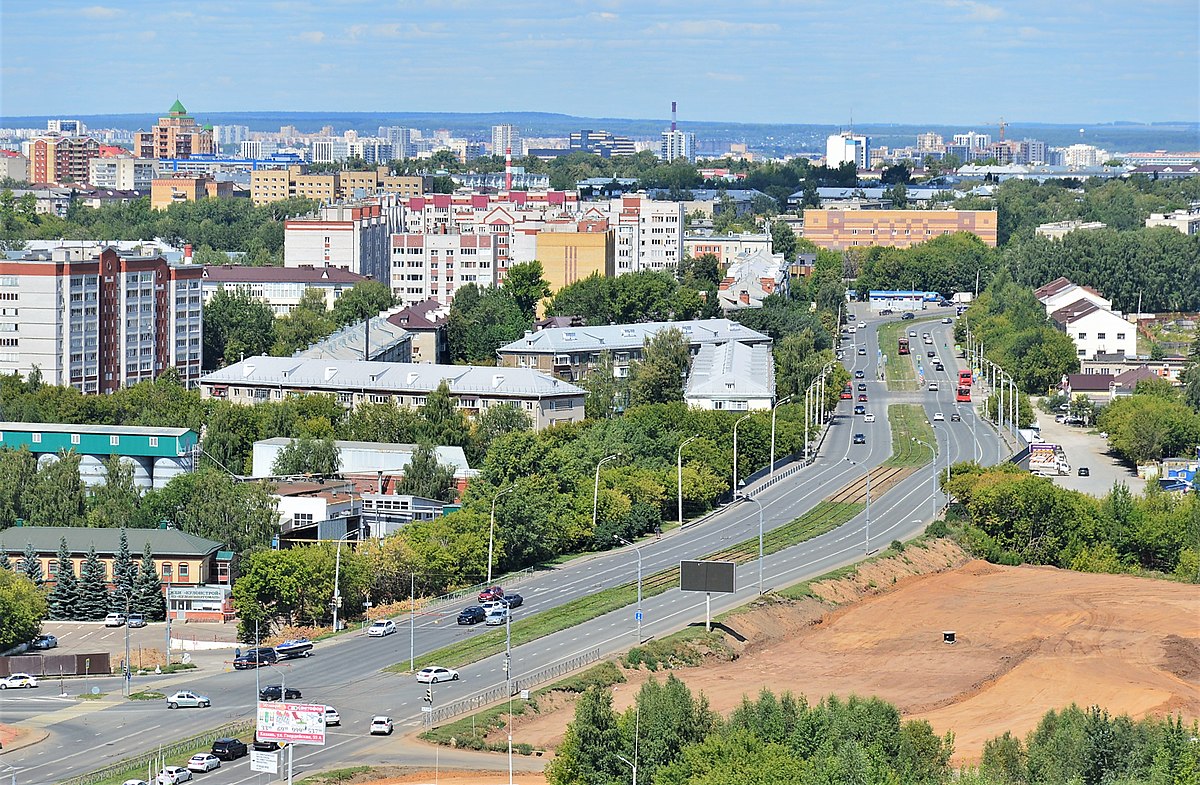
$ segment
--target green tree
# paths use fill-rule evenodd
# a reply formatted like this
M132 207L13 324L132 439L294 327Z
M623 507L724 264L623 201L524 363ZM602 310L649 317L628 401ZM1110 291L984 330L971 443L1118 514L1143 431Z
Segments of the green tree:
M429 393L419 410L419 414L423 422L419 432L423 440L438 446L467 446L470 441L470 429L464 414L458 407L456 398L451 394L448 381L443 379L435 390Z
M105 475L104 482L92 489L87 517L87 521L90 526L111 528L127 526L134 517L137 510L140 494L134 482L132 465L121 460L119 456L113 455L103 460Z
M36 587L41 588L44 582L43 571L40 560L31 543L27 543L21 559L18 563L18 571L31 581Z
M308 474L317 475L332 475L339 471L341 461L338 448L331 439L317 439L306 437L292 440L280 450L272 464L271 470L273 475L279 476L302 475Z
M771 224L772 248L774 253L781 253L787 261L795 260L798 249L798 245L796 235L789 225L783 221L776 221Z
M688 341L679 329L668 328L645 340L641 359L633 368L630 385L630 400L632 405L683 400L683 382L690 365L690 353Z
M79 473L81 456L73 451L60 451L54 460L47 462L39 469L29 502L29 524L44 526L81 526L84 518L85 500L83 487Z
M13 566L8 556L7 552L0 551L0 569L12 571L13 570Z
M256 546L266 546L278 532L277 503L271 492L274 486L261 482L237 482L224 472L210 467L203 467L196 471L173 478L158 495L156 501L158 514L183 531L223 543L236 554L232 567L236 577L241 554Z
M503 288L508 291L523 315L531 321L535 316L538 304L551 295L549 284L545 279L542 264L538 261L512 264L506 272Z
M47 597L49 617L56 620L74 620L79 618L79 590L75 573L74 562L67 547L66 538L62 537L57 556L58 560L54 586Z
M111 604L107 583L107 575L104 563L98 557L92 545L80 569L78 604L78 615L81 620L102 620L109 611Z
M270 306L240 288L232 291L218 290L204 308L203 368L210 370L239 361L243 356L256 356L268 353L274 340L275 318Z
M144 547L134 586L131 608L136 612L141 613L149 621L163 621L166 617L166 606L160 576L154 561L150 545L147 540Z
M447 346L451 360L458 363L494 364L497 348L520 338L531 326L532 322L507 288L480 288L474 284L467 284L456 293L447 319Z
M594 367L588 369L586 376L575 382L588 392L585 401L585 415L587 419L607 419L615 416L628 404L628 378L616 376L612 353L606 351L601 353Z
M274 326L275 339L270 353L277 356L288 356L328 337L338 326L327 310L325 296L319 289L313 288L306 290L297 306L290 314L275 321Z
M996 737L986 742L983 750L980 771L992 781L1000 785L1016 785L1027 781L1026 756L1024 746L1019 738L1006 731L1002 736Z
M475 424L469 456L471 464L476 465L481 463L491 445L496 439L505 434L532 430L532 417L518 405L492 405L479 416Z
M553 785L617 785L626 779L625 765L616 757L625 751L613 708L611 693L593 686L581 694L576 704L575 718L568 726L562 743L559 747L554 758L546 767L547 781Z
M342 293L335 302L332 314L333 320L339 325L345 325L371 318L392 307L396 301L388 285L382 281L369 280L357 282L351 290Z
M18 519L27 520L29 516L28 508L31 501L31 494L37 477L37 458L25 447L15 450L6 448L0 450L0 530L9 527Z
M685 746L701 743L716 727L716 717L708 708L707 700L702 696L695 698L685 684L671 673L661 685L655 678L645 682L638 693L635 706L624 713L619 724L625 738L633 738L636 730L636 742L639 754L639 778L644 771L647 781L654 781L656 771L676 760Z
M397 484L395 493L405 495L412 495L447 502L453 501L457 494L455 467L439 464L434 446L426 441L418 444L404 470L403 479Z
M405 444L416 442L423 422L417 412L409 408L399 406L394 401L385 403L362 403L349 412L340 428L341 438L348 440Z
M137 566L130 552L127 533L123 526L119 538L119 545L113 561L113 580L114 588L111 599L111 611L126 612L132 605L135 592L135 584L137 576Z
M45 601L37 585L25 576L5 570L0 570L0 651L7 650L19 644L33 639L40 632L41 622L46 613Z

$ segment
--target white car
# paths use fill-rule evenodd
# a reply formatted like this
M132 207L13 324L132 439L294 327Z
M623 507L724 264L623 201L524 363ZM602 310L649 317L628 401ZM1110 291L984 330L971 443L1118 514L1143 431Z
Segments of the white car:
M497 607L488 611L485 620L485 626L503 626L506 622L508 618L508 611L507 607Z
M211 700L206 696L184 690L175 693L166 698L168 708L173 709L184 707L207 708L211 706Z
M377 620L371 624L367 631L368 637L380 637L392 634L398 631L394 622L390 620Z
M105 617L104 624L105 627L124 627L127 621L126 616L122 613L110 613Z
M875 413L869 413L864 415L864 422L871 423L875 422Z
M191 757L187 764L187 769L193 772L204 773L221 767L221 760L211 753L199 753Z
M928 391L935 392L939 391L939 386L938 382L930 382L928 385Z
M438 666L431 666L423 669L417 673L416 679L418 683L430 683L434 684L446 681L455 681L459 679L459 673L454 670Z
M390 735L393 731L393 722L390 717L384 716L377 716L372 719L369 731L371 735Z
M123 781L122 785L148 785L150 784L143 780L134 779Z
M177 785L192 779L192 774L190 770L184 767L176 766L165 766L156 778L157 785Z
M862 329L866 327L866 326L865 322L861 321L857 324L857 328Z
M330 706L325 706L325 722L326 726L341 726L340 715L334 707Z
M942 412L938 412L934 414L933 421L936 422L944 422L944 416Z
M0 680L0 690L11 688L36 688L38 685L36 678L26 673L14 673L7 677Z

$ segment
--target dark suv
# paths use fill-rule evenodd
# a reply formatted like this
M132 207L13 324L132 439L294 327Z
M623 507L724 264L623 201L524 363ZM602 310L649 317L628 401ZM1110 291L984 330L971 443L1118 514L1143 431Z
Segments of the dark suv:
M252 648L234 658L234 669L247 669L254 668L275 663L278 659L277 654L273 648L269 647Z
M235 738L224 737L216 740L212 745L211 754L225 761L231 761L246 755L248 751L247 745L239 739Z
M458 625L473 625L484 621L487 616L483 608L478 606L472 606L463 609L457 618Z
M298 689L292 688L285 688L281 685L270 685L260 689L259 695L260 700L267 701L292 700L301 698L302 694Z

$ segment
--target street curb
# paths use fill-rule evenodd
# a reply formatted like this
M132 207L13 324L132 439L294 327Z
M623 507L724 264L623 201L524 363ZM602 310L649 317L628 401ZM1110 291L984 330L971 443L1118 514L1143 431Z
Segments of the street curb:
M19 737L17 741L4 748L1 754L18 750L41 742L47 739L50 733L48 729L38 728L22 728L19 726L6 726L27 732L23 737Z

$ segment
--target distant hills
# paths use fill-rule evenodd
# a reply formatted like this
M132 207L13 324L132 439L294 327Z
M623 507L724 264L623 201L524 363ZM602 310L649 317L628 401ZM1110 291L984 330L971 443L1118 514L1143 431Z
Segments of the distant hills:
M491 125L510 123L519 127L523 137L563 136L580 129L601 129L635 138L654 138L669 125L666 119L591 118L544 112L453 113L423 112L194 112L199 121L213 124L246 125L253 130L274 130L289 124L304 132L314 132L329 124L339 133L349 128L373 135L380 126L406 126L428 131L443 128L466 138L489 139ZM1183 121L1144 124L1120 121L1101 124L1076 124L1009 123L1006 139L1038 138L1055 147L1083 141L1116 152L1165 150L1180 151L1200 150L1200 123ZM705 154L725 151L731 142L743 142L764 153L823 150L825 137L845 127L827 124L765 124L681 120L680 127L697 135L698 150ZM873 144L894 147L915 144L916 134L930 130L948 137L970 130L999 135L995 126L971 125L855 124L854 130L871 136ZM152 126L159 114L114 114L76 116L90 127L134 129ZM46 116L0 117L0 127L45 127Z

